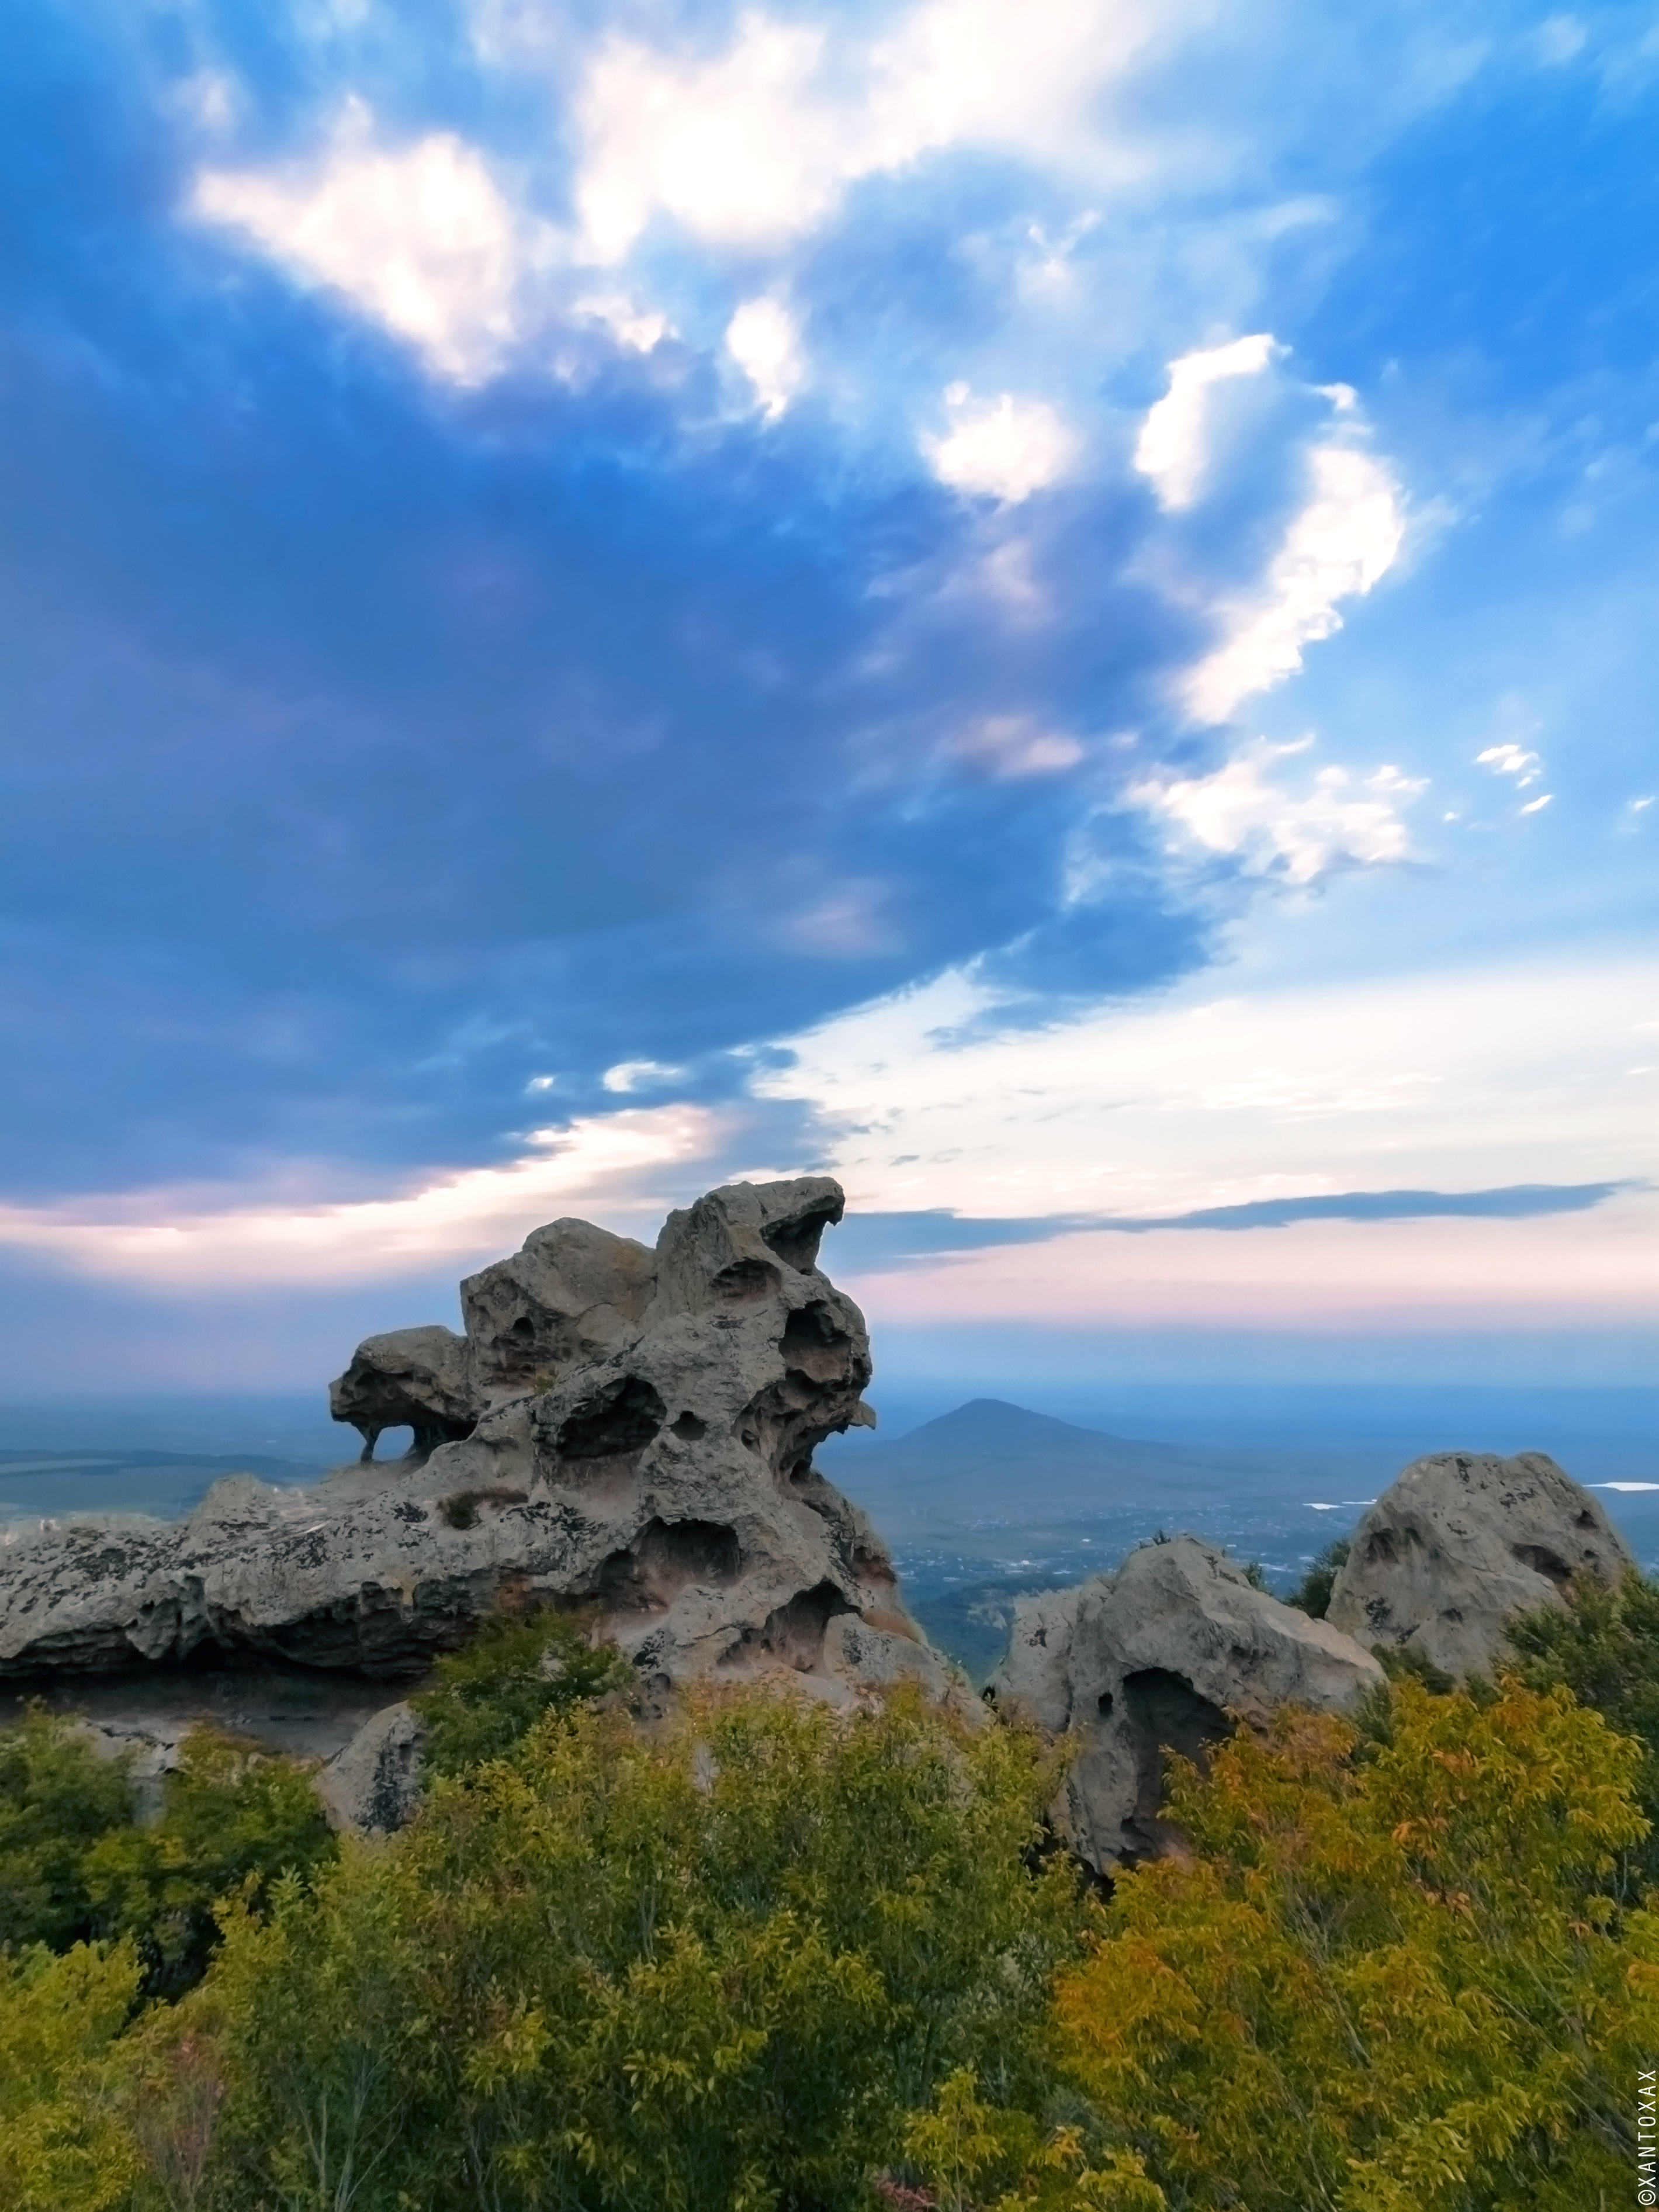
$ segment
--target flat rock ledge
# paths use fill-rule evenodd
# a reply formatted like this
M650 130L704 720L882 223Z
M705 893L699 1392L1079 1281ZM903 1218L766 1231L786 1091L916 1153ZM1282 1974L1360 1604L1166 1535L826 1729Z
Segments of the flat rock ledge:
M1583 1572L1611 1587L1635 1564L1600 1503L1546 1455L1528 1452L1512 1458L1460 1452L1429 1455L1411 1464L1362 1516L1332 1590L1328 1620L1368 1647L1382 1646L1416 1658L1456 1679L1490 1671L1503 1657L1507 1625L1520 1613L1568 1601L1573 1577Z
M866 1517L813 1468L812 1451L830 1434L875 1420L860 1395L872 1372L864 1318L817 1267L820 1236L844 1208L838 1184L812 1176L718 1189L669 1217L654 1249L577 1221L535 1231L520 1253L462 1285L465 1335L431 1325L368 1340L332 1389L334 1413L364 1435L366 1458L307 1490L280 1491L245 1474L227 1478L180 1523L117 1516L7 1531L0 1543L0 1678L101 1674L247 1657L392 1681L416 1678L489 1613L546 1603L581 1605L632 1659L647 1686L780 1673L838 1702L912 1679L934 1696L964 1697L963 1680L927 1644L903 1607L890 1558ZM369 1457L381 1429L407 1424L417 1433L409 1458L386 1465Z
M1062 1841L1098 1871L1164 1853L1178 1840L1160 1814L1167 1750L1201 1763L1208 1747L1231 1732L1235 1717L1262 1728L1285 1702L1341 1711L1384 1679L1376 1660L1339 1629L1287 1607L1254 1586L1234 1560L1193 1535L1184 1534L1140 1547L1118 1569L1066 1590L1025 1598L1017 1604L1007 1655L991 1682L1000 1711L1035 1723L1050 1736L1076 1738L1076 1754L1050 1816Z

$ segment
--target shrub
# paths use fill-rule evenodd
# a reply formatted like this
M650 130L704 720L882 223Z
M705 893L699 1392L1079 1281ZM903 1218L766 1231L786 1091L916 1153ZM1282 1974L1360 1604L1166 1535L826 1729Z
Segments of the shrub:
M1197 1852L1121 1875L1093 1957L1061 1978L1056 2008L1067 2073L1091 2100L1107 2141L1139 2156L1171 2208L1248 2204L1253 2212L1569 2212L1624 2200L1633 2164L1630 2086L1659 2041L1659 1922L1644 1911L1620 1915L1604 1891L1618 1856L1642 1838L1634 1792L1641 1753L1560 1690L1542 1695L1510 1679L1484 1697L1434 1695L1408 1679L1391 1686L1374 1741L1337 1717L1285 1712L1267 1743L1239 1735L1215 1751L1207 1780L1178 1761L1171 1807Z
M584 1617L542 1610L527 1616L498 1615L487 1618L467 1648L437 1661L435 1687L411 1699L427 1727L422 1758L428 1772L448 1776L507 1754L545 1712L569 1713L580 1705L632 1686L635 1677L614 1644L591 1645Z
M219 1936L214 1907L224 1898L240 1896L251 1910L262 1907L276 1879L285 1871L312 1869L334 1856L336 1846L307 1775L287 1759L208 1729L198 1728L185 1740L178 1769L164 1778L162 1816L153 1826L112 1828L92 1846L83 1861L83 1876L101 1934L131 1936L144 1967L146 1994L174 1997L199 1978Z
M60 1949L94 1933L94 1905L85 1879L88 1854L100 1838L131 1822L128 1760L101 1760L76 1724L34 1702L18 1724L0 1733L0 1948L41 1942Z
M993 1725L969 1729L907 1698L852 1717L765 1692L705 1697L647 1733L616 1710L544 1715L506 1759L436 1782L420 1820L387 1849L352 1849L310 1887L284 1884L268 1925L233 1918L221 1955L185 2014L194 2033L218 2038L230 2087L222 2160L294 2202L339 2201L349 2171L363 2207L665 2205L681 2212L865 2204L872 2171L902 2156L905 2118L964 2066L1001 2110L1036 2112L1045 2092L1038 2039L1053 1966L1073 1957L1085 1914L1068 1867L1029 1868L1054 1778L1029 1738Z
M1538 1691L1565 1686L1580 1702L1601 1712L1611 1728L1639 1741L1644 1750L1636 1785L1638 1803L1650 1825L1646 1837L1626 1853L1620 1893L1634 1896L1659 1883L1659 1586L1632 1571L1613 1589L1587 1575L1575 1581L1571 1607L1548 1604L1510 1624L1508 1633L1519 1678Z
M1298 1586L1285 1601L1315 1619L1326 1619L1335 1578L1350 1555L1351 1545L1348 1539L1338 1539L1328 1547L1316 1558Z

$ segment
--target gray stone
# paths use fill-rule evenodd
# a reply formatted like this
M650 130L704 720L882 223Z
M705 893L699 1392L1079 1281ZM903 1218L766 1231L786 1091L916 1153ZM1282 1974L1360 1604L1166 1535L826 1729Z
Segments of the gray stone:
M1175 1834L1159 1815L1166 1749L1201 1762L1206 1747L1231 1731L1233 1717L1261 1729L1285 1703L1342 1711L1383 1679L1376 1661L1328 1623L1312 1620L1254 1587L1237 1563L1192 1535L1182 1535L1134 1550L1118 1570L1066 1590L1025 1598L1017 1605L1007 1655L991 1682L1000 1711L1033 1722L1050 1735L1076 1738L1074 1759L1052 1817L1069 1847L1099 1870L1168 1850Z
M14 1525L0 1538L0 1676L244 1656L392 1679L415 1677L488 1612L548 1601L586 1603L650 1683L781 1672L838 1699L896 1678L907 1644L922 1679L952 1679L905 1613L890 1557L866 1518L813 1467L812 1450L828 1434L874 1420L861 1398L872 1366L863 1316L816 1266L819 1238L844 1201L828 1177L718 1189L669 1218L654 1251L580 1224L557 1223L466 1285L467 1339L426 1329L368 1340L336 1388L336 1411L368 1433L378 1419L467 1420L468 1433L393 1463L344 1467L313 1490L279 1491L245 1475L220 1483L186 1522ZM526 1372L514 1376L506 1347L526 1344ZM865 1625L869 1635L830 1634L836 1621Z
M331 1826L365 1835L388 1835L404 1826L417 1808L421 1794L421 1747L425 1732L419 1717L410 1705L399 1701L372 1715L346 1746L317 1774L315 1784Z
M372 1461L379 1436L386 1430L408 1426L413 1431L412 1453L424 1457L439 1444L470 1435L477 1419L468 1342L447 1328L433 1325L403 1329L368 1338L359 1346L345 1372L330 1386L331 1412L334 1420L356 1427L364 1438L362 1460Z
M1409 1466L1363 1516L1331 1593L1330 1621L1369 1647L1382 1645L1412 1655L1456 1678L1489 1671L1503 1655L1506 1624L1518 1613L1566 1601L1573 1575L1583 1571L1611 1586L1635 1564L1600 1504L1545 1455L1530 1453L1507 1459L1488 1455L1449 1452L1423 1458Z

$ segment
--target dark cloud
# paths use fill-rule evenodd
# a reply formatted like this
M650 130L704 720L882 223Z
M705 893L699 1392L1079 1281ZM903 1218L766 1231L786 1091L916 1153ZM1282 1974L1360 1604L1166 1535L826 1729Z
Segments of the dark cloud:
M1399 1221L1443 1218L1522 1219L1588 1211L1625 1191L1650 1187L1626 1181L1571 1185L1528 1184L1461 1193L1406 1190L1332 1194L1256 1201L1154 1217L1068 1213L1022 1218L972 1218L942 1208L908 1212L862 1212L850 1216L836 1235L836 1263L848 1269L866 1269L893 1261L922 1260L941 1253L1046 1242L1083 1231L1146 1234L1168 1231L1275 1229L1309 1220Z

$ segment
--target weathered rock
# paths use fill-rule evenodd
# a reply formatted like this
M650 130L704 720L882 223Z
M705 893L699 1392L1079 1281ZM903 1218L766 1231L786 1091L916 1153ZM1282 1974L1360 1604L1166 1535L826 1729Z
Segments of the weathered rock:
M421 1794L421 1749L424 1731L419 1717L410 1705L399 1701L373 1715L345 1747L319 1771L315 1785L331 1826L366 1835L386 1835L404 1826L416 1810Z
M1098 1869L1164 1851L1174 1833L1159 1816L1166 1749L1200 1761L1207 1747L1231 1731L1231 1715L1260 1727L1285 1702L1341 1711L1383 1678L1376 1660L1328 1623L1312 1620L1254 1587L1237 1563L1192 1535L1183 1535L1134 1550L1119 1569L1066 1590L1026 1598L1017 1606L1007 1655L991 1683L1000 1711L1034 1722L1048 1734L1081 1739L1053 1815L1059 1832L1078 1854Z
M588 1602L646 1677L668 1686L696 1676L785 1669L837 1698L908 1670L933 1683L950 1679L902 1608L890 1559L865 1516L813 1468L813 1448L831 1432L874 1419L860 1395L872 1372L863 1317L816 1267L818 1238L843 1207L840 1188L825 1177L718 1189L668 1219L653 1254L581 1224L557 1223L465 1287L477 1340L430 1329L369 1340L335 1389L337 1411L368 1432L378 1420L469 1421L469 1434L394 1464L345 1468L311 1491L279 1492L244 1475L218 1484L187 1521L52 1523L0 1542L0 1676L49 1668L94 1671L241 1654L386 1678L414 1676L489 1611L545 1601ZM522 1341L529 1364L516 1396L504 1346Z
M364 1438L363 1461L372 1461L377 1439L385 1430L409 1426L414 1432L412 1452L424 1456L439 1444L470 1435L477 1419L467 1340L445 1327L432 1325L398 1330L367 1339L358 1348L347 1370L330 1386L331 1412L334 1420L356 1427Z
M1382 1645L1412 1655L1456 1678L1488 1670L1502 1656L1505 1625L1518 1613L1566 1601L1573 1576L1583 1571L1612 1585L1634 1564L1600 1504L1544 1454L1509 1457L1449 1452L1412 1463L1366 1511L1354 1533L1347 1561L1336 1577L1328 1610L1330 1621L1368 1647Z

